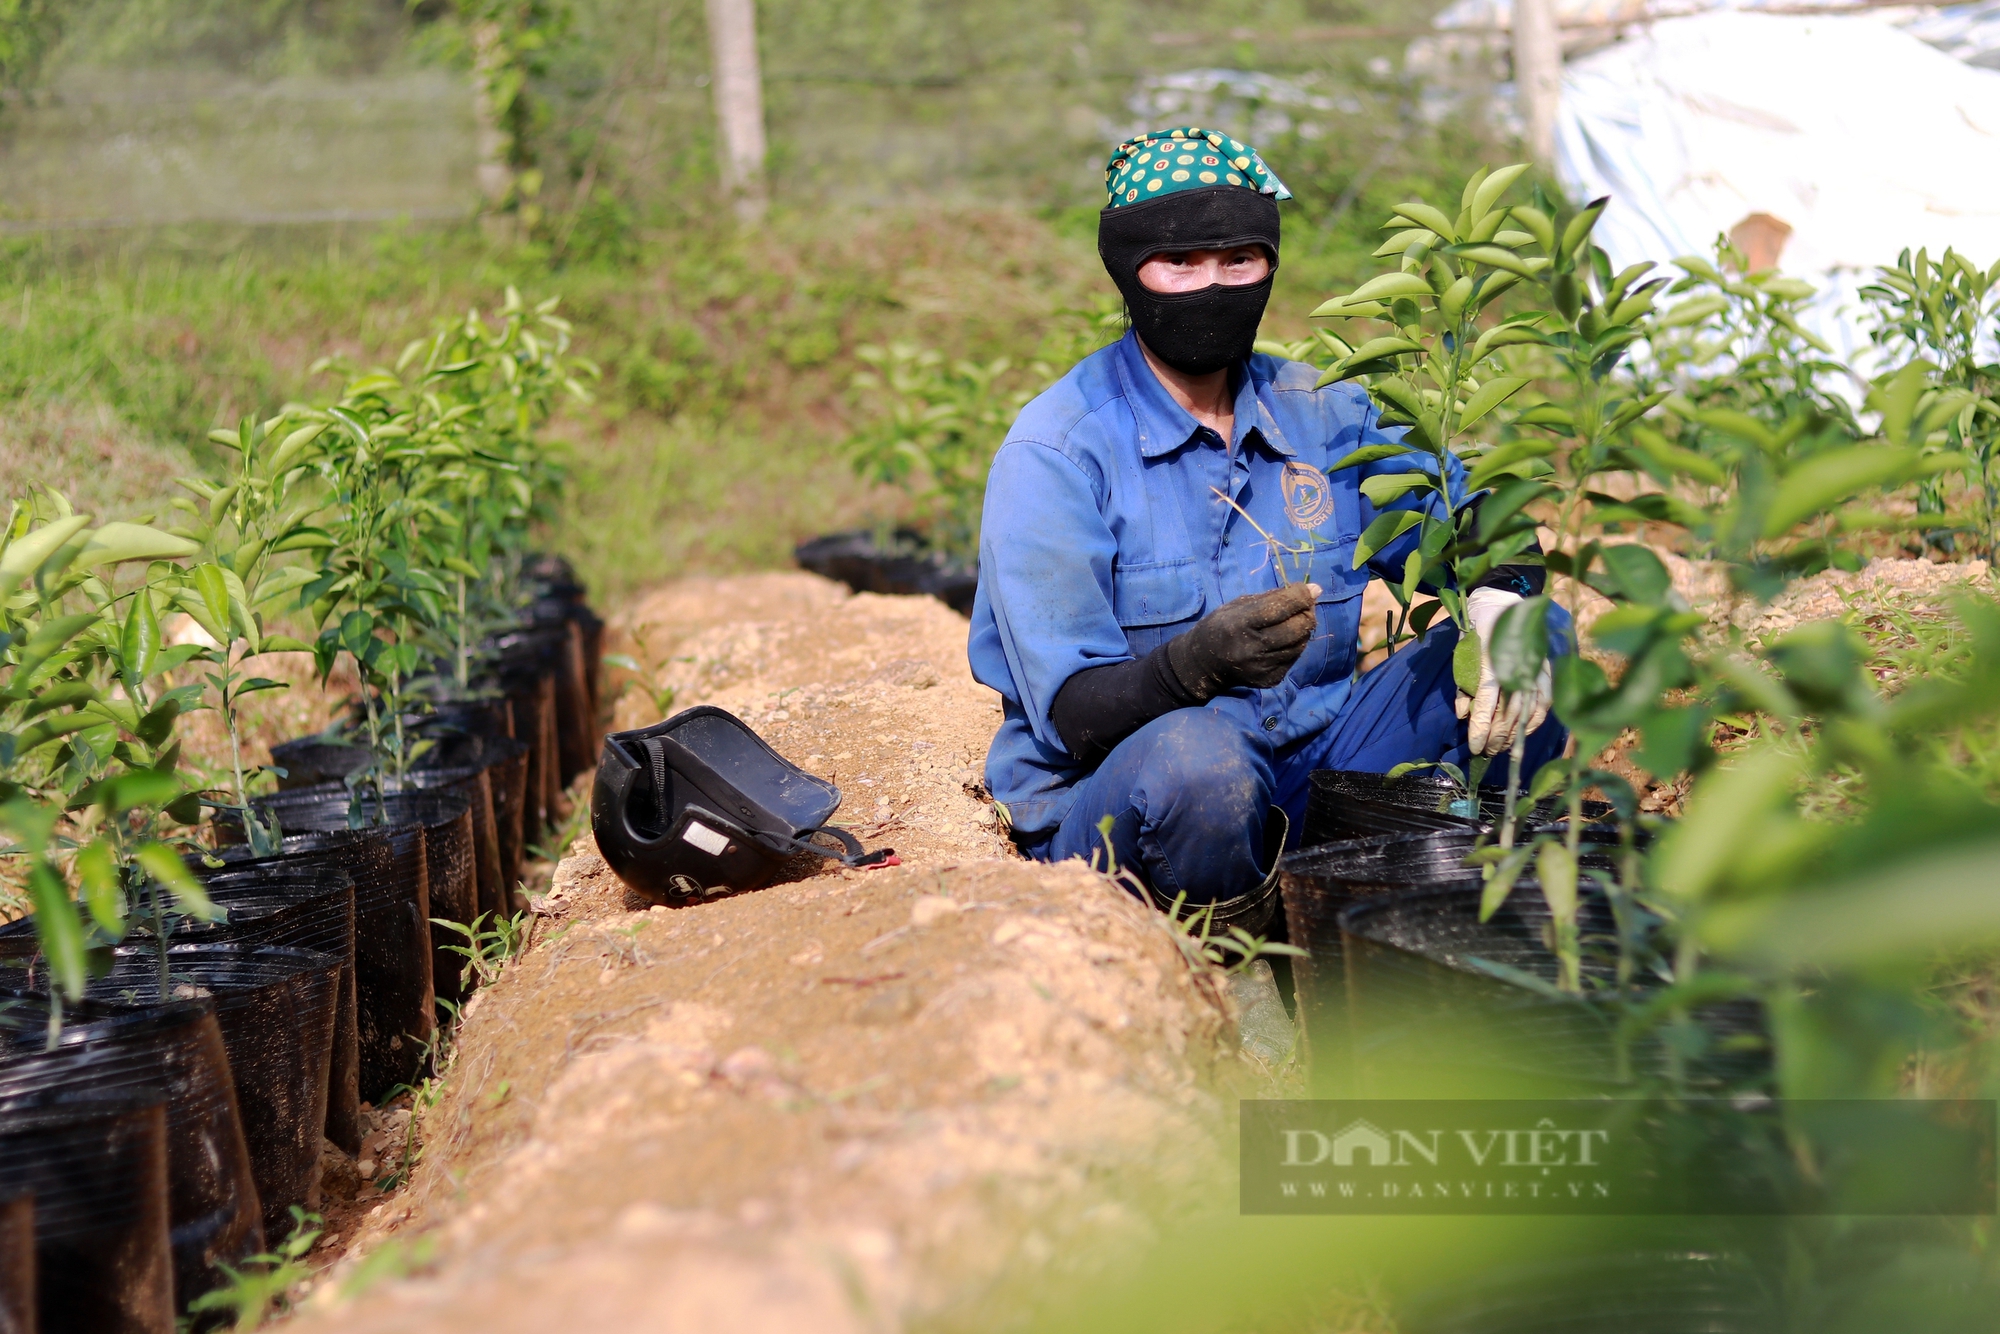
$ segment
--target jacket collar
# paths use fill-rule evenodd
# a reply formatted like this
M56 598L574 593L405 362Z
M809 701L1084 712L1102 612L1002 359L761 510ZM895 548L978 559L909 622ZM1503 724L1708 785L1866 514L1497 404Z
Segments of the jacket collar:
M1195 418L1170 395L1146 360L1135 330L1128 330L1117 346L1117 366L1122 388L1133 413L1141 456L1148 459L1161 457L1187 446L1202 428ZM1248 362L1231 369L1231 377L1237 383L1232 445L1246 449L1253 436L1271 453L1286 459L1297 457L1263 398L1263 385Z

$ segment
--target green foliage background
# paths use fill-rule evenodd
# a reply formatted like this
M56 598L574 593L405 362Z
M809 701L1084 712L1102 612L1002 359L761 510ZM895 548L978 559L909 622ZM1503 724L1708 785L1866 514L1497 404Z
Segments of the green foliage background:
M1422 116L1415 91L1368 62L1400 60L1401 41L1293 45L1280 39L1300 24L1422 22L1431 5L1311 3L892 3L888 0L770 0L758 6L773 147L774 215L760 232L740 233L716 206L702 5L696 0L571 0L537 79L523 156L541 175L536 226L184 227L0 236L0 406L0 480L88 486L89 450L74 459L75 475L40 476L9 443L30 422L101 423L122 441L203 456L207 431L308 392L310 359L334 344L358 361L386 359L439 315L485 300L505 282L563 297L582 349L607 369L597 405L567 412L555 429L576 446L576 485L555 537L606 593L679 571L783 565L795 541L842 525L906 517L901 494L855 481L840 445L884 408L851 388L861 346L911 339L953 360L1029 362L1055 353L1060 311L1088 309L1112 292L1093 254L1096 174L1142 74L1226 65L1307 77L1350 109L1323 114L1318 138L1286 133L1259 143L1296 193L1269 331L1295 338L1324 292L1369 270L1374 224L1395 200L1465 175L1489 150L1479 127ZM63 78L94 70L170 68L238 79L470 65L458 11L432 0L76 0L55 12L15 0L0 35L32 34L46 57L7 68L17 98L47 97ZM1161 46L1153 36L1234 30L1274 39Z

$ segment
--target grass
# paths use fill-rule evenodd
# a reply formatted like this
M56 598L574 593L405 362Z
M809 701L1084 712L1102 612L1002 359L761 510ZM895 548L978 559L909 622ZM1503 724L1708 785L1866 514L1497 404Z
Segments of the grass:
M1051 315L1105 284L1086 245L1019 211L922 208L872 214L780 216L756 233L690 225L642 237L630 262L552 268L534 248L491 243L473 228L269 233L179 230L116 240L18 240L0 252L0 402L0 467L8 481L61 483L106 512L142 513L171 495L171 478L208 459L207 429L331 387L307 369L328 350L364 364L388 359L436 318L493 301L504 284L562 296L583 347L607 372L596 404L569 409L553 429L572 446L573 487L554 543L575 554L594 586L607 595L690 569L736 569L784 563L792 542L879 509L894 518L897 496L868 494L838 455L856 411L847 391L860 344L911 336L958 356L990 357L1035 344Z
M554 543L575 555L593 586L608 597L680 572L781 566L797 540L860 520L900 518L902 497L856 482L838 448L867 409L850 391L859 346L907 338L956 358L1033 360L1051 338L1055 315L1113 295L1094 253L1094 211L916 205L888 209L782 210L757 232L688 218L632 235L613 260L553 266L542 248L491 240L475 228L185 228L90 236L14 238L0 248L0 415L0 477L14 487L46 480L102 514L144 514L172 494L172 478L209 461L208 429L333 387L307 368L329 350L362 364L387 360L435 319L493 301L504 284L562 296L582 349L606 370L596 404L568 409L553 430L572 447L573 484ZM1392 177L1330 230L1301 226L1314 208L1301 190L1268 325L1295 337L1314 303L1366 270L1371 228L1402 188Z

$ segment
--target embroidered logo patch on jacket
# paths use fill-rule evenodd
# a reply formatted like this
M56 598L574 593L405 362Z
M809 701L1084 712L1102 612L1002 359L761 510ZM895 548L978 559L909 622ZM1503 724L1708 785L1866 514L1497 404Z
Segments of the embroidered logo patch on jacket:
M1328 478L1320 469L1307 463L1292 461L1284 465L1281 481L1288 519L1300 530L1318 529L1333 513L1333 498Z

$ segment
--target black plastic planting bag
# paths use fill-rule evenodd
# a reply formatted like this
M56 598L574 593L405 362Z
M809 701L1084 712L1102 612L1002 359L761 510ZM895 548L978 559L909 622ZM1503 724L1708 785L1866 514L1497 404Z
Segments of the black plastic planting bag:
M1710 1238L1681 1250L1570 1255L1554 1262L1506 1264L1478 1278L1424 1293L1398 1312L1398 1327L1410 1334L1561 1334L1568 1331L1621 1334L1767 1334L1790 1327L1775 1273L1762 1273L1746 1253L1726 1250Z
M468 916L451 919L468 922L478 913L502 914L504 893L492 775L487 766L477 761L461 765L420 768L411 772L401 786L405 790L433 791L454 794L466 800L470 817L474 877L472 902L461 906L470 910ZM434 910L434 917L447 915Z
M463 796L441 792L391 792L379 799L368 793L350 795L341 789L311 789L285 792L256 800L257 809L276 815L283 830L329 830L356 827L420 828L423 832L423 855L426 866L426 931L433 944L432 982L435 995L458 1001L461 958L446 947L464 943L463 936L431 923L432 918L468 924L479 914L479 905L474 836L469 802Z
M355 896L352 875L337 865L271 860L229 864L219 870L195 866L209 896L228 914L223 921L212 923L183 918L177 925L175 940L271 945L318 951L339 960L339 982L329 1066L325 1135L351 1154L360 1148L358 979L355 964Z
M1339 915L1355 902L1442 885L1480 885L1481 871L1464 863L1478 843L1478 832L1470 830L1403 834L1325 844L1288 853L1278 863L1287 942L1307 952L1290 960L1301 1028L1317 1076L1333 1079L1348 1058L1346 989Z
M1479 920L1483 887L1475 883L1379 897L1355 903L1342 913L1343 955L1357 1064L1364 1069L1427 1080L1431 1071L1481 1072L1488 1084L1524 1097L1587 1094L1668 1077L1678 1059L1681 1081L1690 1087L1725 1092L1752 1088L1768 1078L1770 1057L1763 1012L1753 1001L1729 1001L1693 1007L1692 1018L1700 1041L1671 1048L1665 1029L1621 1032L1622 1012L1602 997L1616 981L1616 956L1608 945L1584 952L1582 967L1586 996L1554 998L1545 991L1558 981L1558 958L1547 942L1552 915L1537 883L1523 880L1488 921ZM1610 905L1601 893L1588 890L1579 898L1578 923L1584 941L1609 942L1618 936ZM1633 999L1641 1002L1662 983L1642 968L1633 979ZM1380 1087L1373 1096L1398 1096ZM1518 983L1525 976L1543 987Z
M37 1324L36 1312L35 1201L32 1185L20 1186L0 1182L0 1334L36 1334Z
M340 966L338 957L314 951L266 945L187 944L171 946L167 952L168 994L204 993L212 1000L220 1027L268 1237L274 1240L290 1232L290 1206L318 1210L320 1141L326 1114L330 1051L333 1039ZM158 953L150 947L120 947L110 973L89 983L88 996L114 1004L152 1005L161 1000Z
M1330 842L1405 834L1475 830L1495 827L1504 817L1504 792L1483 786L1476 796L1464 796L1452 781L1424 770L1390 778L1385 774L1320 769L1312 773L1301 841L1302 848ZM1523 829L1544 827L1566 816L1566 805L1548 800L1531 809L1524 797L1518 802L1517 819ZM1608 820L1613 809L1603 802L1586 801L1583 808L1586 821ZM1609 836L1608 832L1588 828L1585 836L1595 842Z
M592 800L593 829L601 856L627 886L662 901L688 901L709 894L758 888L770 882L792 855L808 852L853 866L887 861L892 850L864 854L851 835L826 825L841 801L837 787L788 763L743 722L722 709L704 706L686 710L659 724L605 737ZM833 836L846 851L839 855L806 841L817 832Z
M122 1097L70 1089L0 1100L0 1196L15 1195L32 1201L33 1310L43 1334L171 1334L176 1324L168 1209L167 1128L164 1095L158 1089ZM34 1328L7 1324L7 1309L19 1292L6 1274L0 1274L0 1329Z
M285 836L278 856L253 859L242 845L220 849L217 855L232 866L339 867L353 877L359 1096L378 1103L395 1085L413 1082L436 1028L425 830L421 823L351 829L339 827ZM336 803L319 812L293 811L286 819L345 821L345 803ZM228 830L218 821L218 834Z
M65 1023L52 1051L45 1049L47 1004L26 997L0 1017L0 1107L49 1094L165 1095L168 1204L176 1302L181 1305L227 1281L216 1264L237 1264L264 1249L260 1208L223 1040L212 999L188 999L134 1010L88 1003Z

